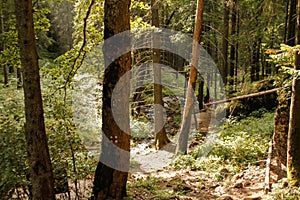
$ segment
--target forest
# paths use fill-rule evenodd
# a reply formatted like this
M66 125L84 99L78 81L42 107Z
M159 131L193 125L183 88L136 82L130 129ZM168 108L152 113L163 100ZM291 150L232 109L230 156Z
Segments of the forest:
M295 0L46 0L0 0L0 199L37 200L103 200L107 199L126 200L215 200L296 200L300 199L300 81L300 1Z

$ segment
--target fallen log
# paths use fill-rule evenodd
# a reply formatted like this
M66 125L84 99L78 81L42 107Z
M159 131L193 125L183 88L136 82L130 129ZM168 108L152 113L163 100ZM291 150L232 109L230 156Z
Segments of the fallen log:
M264 95L276 92L278 89L282 89L280 88L276 88L269 90L255 93L239 96L221 100L213 102L210 102L203 105L208 106L216 104L224 103L229 102L233 100L238 100L242 99L255 97Z

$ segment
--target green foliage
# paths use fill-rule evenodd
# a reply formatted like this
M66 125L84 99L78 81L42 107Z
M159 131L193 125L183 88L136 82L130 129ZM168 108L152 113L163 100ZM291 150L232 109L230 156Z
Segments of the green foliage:
M84 179L88 179L94 172L97 163L95 158L90 156L80 137L73 118L73 111L71 97L64 98L64 91L56 91L56 87L51 84L56 80L55 74L50 74L51 70L56 71L58 66L48 61L39 61L42 66L41 71L46 130L48 137L48 143L56 182L68 180L73 184L75 180ZM1 175L0 182L0 195L1 199L10 198L16 191L16 189L27 191L29 182L27 178L27 153L23 127L25 122L23 98L23 91L17 90L10 86L9 87L0 89L1 94L0 99L0 130L1 134L0 139L0 171Z
M282 180L280 180L278 186L275 186L272 190L268 195L266 198L266 200L299 200L300 192L299 188L282 187Z
M149 14L151 9L150 5L144 2L135 0L131 0L131 5L130 9L131 15L131 28L132 30L139 29L147 28L151 27L150 18L151 20L151 15Z
M220 134L216 142L211 144L211 148L206 157L201 156L205 147L206 146L201 145L187 155L182 156L175 160L173 166L176 168L184 168L188 167L193 169L204 170L210 170L217 171L225 166L233 171L235 171L259 160L264 159L273 130L273 121L274 113L264 113L260 118L254 117L249 117L240 121L238 121L234 118L227 121L223 130L219 133L212 133L215 134Z
M153 129L150 123L139 121L132 119L131 122L131 139L134 140L141 140L153 137Z
M281 44L279 50L269 50L268 51L270 54L270 59L267 60L270 62L276 64L277 67L293 67L295 60L295 54L299 51L300 45L297 45L293 47L289 46L285 44ZM274 53L272 52L274 51Z
M16 18L12 4L8 4L4 6L2 13L3 12L7 13L3 20L3 26L4 30L0 35L0 41L3 46L3 48L0 54L0 64L5 65L9 67L19 68L21 64L20 59L18 43L18 34L16 28ZM50 22L47 16L50 11L48 8L40 6L35 6L33 15L34 21L34 25L37 41L37 45L40 50L47 47L54 41L47 36L50 26Z
M56 84L50 84L60 80L56 80L57 65L54 65L46 61L44 65L48 67L42 67L42 79L45 119L49 141L49 147L54 165L60 166L66 164L68 165L67 169L68 177L73 180L78 179L82 179L93 173L94 168L96 165L96 161L93 157L89 156L88 152L84 145L78 128L77 123L74 119L73 114L74 109L73 107L71 95L67 95L64 93L71 94L70 89L66 87L66 91L61 90L57 90Z
M16 21L15 15L11 15L11 18L6 22L7 30L0 35L0 41L4 46L3 50L0 53L0 63L4 65L9 66L20 67L20 59L18 43L18 33L17 33L15 25Z
M28 182L26 176L28 167L27 166L27 159L26 146L24 134L24 130L23 126L25 121L24 118L24 111L23 96L22 91L17 90L13 90L10 88L1 88L0 105L0 134L0 156L1 160L0 165L0 195L1 199L9 199L15 191L13 190L18 188L22 190L27 188Z
M74 31L73 36L74 42L74 46L81 46L85 39L86 39L86 47L89 48L90 46L94 47L94 46L99 44L99 43L103 38L103 32L102 34L103 27L104 7L103 9L104 2L103 0L95 1L91 8L90 13L89 12L89 8L91 4L91 0L84 1L78 0L76 0L74 6L75 17L74 18ZM84 37L84 30L86 33L86 38L85 38Z
M160 178L152 177L146 176L148 177L138 179L133 182L135 183L132 183L127 186L128 192L128 196L126 200L136 199L134 192L138 190L138 194L143 193L147 199L151 199L164 200L172 199L177 195L181 195L185 193L184 189L185 183L181 178L182 177L176 177L171 180L167 181L164 180ZM174 187L174 190L170 190L173 189Z

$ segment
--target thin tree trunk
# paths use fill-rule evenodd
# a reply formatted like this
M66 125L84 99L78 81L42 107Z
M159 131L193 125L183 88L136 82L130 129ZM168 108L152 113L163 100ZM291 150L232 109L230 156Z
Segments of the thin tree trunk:
M17 89L21 89L23 85L22 77L22 73L20 68L17 68Z
M299 147L300 141L300 117L299 113L300 107L300 79L295 76L293 80L292 93L290 111L290 116L287 147L287 176L289 180L291 186L295 186L300 187L300 146ZM296 36L298 46L300 43L300 0L297 6L297 36ZM300 70L300 56L298 52L295 54L296 58L294 67L295 71Z
M238 83L238 73L239 57L239 47L238 42L236 42L235 51L236 51L235 60L236 60L235 63L235 70L234 74L235 78L235 85L239 84ZM240 15L238 10L236 10L236 18L237 16L236 22L237 20L236 31L237 31L236 33L237 37L239 36L240 28Z
M8 77L7 66L5 65L4 64L3 69L4 82L4 86L7 87L8 85Z
M197 78L197 71L199 55L199 47L202 29L203 15L204 4L204 0L198 0L197 3L197 7L195 25L194 36L194 40L192 52L192 62L190 68L190 73L189 78L185 105L182 124L180 129L180 133L178 141L178 145L176 150L177 154L187 153L188 137L190 129L191 119L192 110L194 107L194 88Z
M232 85L234 85L234 79L236 60L235 58L236 54L236 38L235 40L236 34L236 19L237 21L236 12L236 0L233 1L234 4L232 9L231 20L231 36L233 37L230 50L230 63L229 72L230 80L229 84Z
M3 5L3 1L1 1L0 8L0 35L2 35L4 31L4 21L3 17L4 19L3 8L4 10ZM7 67L4 63L3 68L4 84L5 87L8 86L8 74ZM6 50L5 49L5 43L2 43L0 46L0 51Z
M32 1L24 0L15 0L17 21L17 27L18 31L21 61L22 70L23 70L24 83L23 87L24 91L25 107L25 117L26 121L25 126L25 134L28 156L29 174L32 187L32 200L51 200L55 199L54 190L54 180L48 147L44 121L42 101L39 71L38 60L33 22L33 14Z
M204 97L204 79L203 81L202 76L200 80L199 79L198 94L197 98L199 106L199 110L205 109L204 108L204 103L203 105Z
M257 47L255 51L256 56L254 57L256 58L255 63L256 61L255 68L255 80L258 81L260 80L260 67L261 61L260 63L261 47L261 43L262 39L260 38L258 38L257 45Z
M284 34L284 43L288 42L287 41L287 35L288 25L289 11L289 6L290 0L287 0L286 3L286 11L285 9L286 14L285 19Z
M122 200L126 195L126 186L129 168L130 150L129 102L130 91L129 90L130 82L128 74L131 66L131 52L124 54L112 62L109 61L111 54L115 52L123 45L127 46L129 42L127 37L122 38L117 44L108 42L107 39L117 34L130 30L130 14L129 9L131 0L105 0L104 11L105 9L104 24L104 49L108 51L104 51L105 60L107 68L104 74L103 94L102 115L102 146L100 158L95 174L92 199L97 200L111 199ZM117 93L118 97L114 101L114 110L112 110L112 95L115 89L118 89ZM121 77L122 78L121 88L116 87ZM113 111L118 111L118 116L113 115Z
M228 66L228 44L229 26L229 16L230 12L229 8L227 4L228 4L228 0L224 0L224 8L223 25L223 30L222 47L222 54L223 58L222 67L221 73L223 81L225 85L227 84Z
M160 50L158 49L153 49L152 52L153 56L154 88L154 129L156 134L155 135L155 148L157 149L161 149L171 141L167 138L166 132L164 127L163 110L163 98L162 94L161 75L161 66L159 65L160 61ZM155 27L159 27L158 0L151 0L152 20L152 25ZM155 42L159 47L160 38L153 38L153 42Z

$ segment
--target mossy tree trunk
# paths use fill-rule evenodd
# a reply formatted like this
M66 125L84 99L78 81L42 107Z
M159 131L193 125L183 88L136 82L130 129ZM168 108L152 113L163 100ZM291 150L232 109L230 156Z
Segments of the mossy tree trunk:
M300 109L300 80L299 76L295 76L293 80L292 91L291 103L290 114L290 118L288 138L287 153L287 175L291 186L300 186L300 129L300 117L299 113ZM300 1L298 1L297 10L297 30L296 43L300 45ZM297 52L294 66L295 72L300 70L300 56L298 52Z
M25 107L25 117L26 121L25 126L25 135L27 147L29 171L30 181L32 185L32 200L50 200L55 199L54 190L54 181L52 169L48 147L44 121L42 101L40 82L39 70L33 21L33 9L31 0L15 0L17 21L17 25L19 40L21 63L23 73L24 81L23 87L24 91Z
M117 34L130 30L130 14L129 9L131 0L105 0L104 11L105 9L104 24L104 48L105 64L107 67L104 74L103 94L102 113L102 146L100 159L95 174L92 199L99 200L110 199L114 199L118 200L123 199L126 195L126 188L129 166L130 137L129 118L129 76L127 76L131 66L131 53L128 52L111 62L109 61L114 53L123 45L129 45L128 37L121 37L117 44L108 42L107 39ZM116 107L112 107L113 93L117 87L117 83L121 80L122 76L122 85L117 95L118 97L113 102ZM113 114L113 111L118 113L117 119ZM110 167L106 162L102 162L105 160L110 163Z

